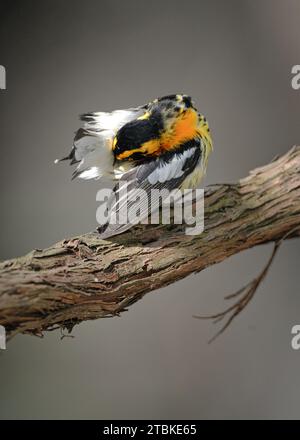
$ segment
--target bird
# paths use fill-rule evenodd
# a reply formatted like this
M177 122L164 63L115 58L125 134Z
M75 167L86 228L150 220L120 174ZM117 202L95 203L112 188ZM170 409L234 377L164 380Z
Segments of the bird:
M137 194L150 194L152 189L180 190L197 188L205 175L209 156L213 148L211 133L207 120L197 109L191 97L185 94L173 94L157 98L146 104L137 107L106 112L92 112L80 115L82 126L76 132L72 148L69 154L61 159L57 159L54 163L69 160L71 165L77 165L71 178L90 179L111 178L115 184L108 205L108 214L106 222L97 229L101 238L105 239L122 233L133 226L130 222L119 224L110 222L110 218L115 218L122 208L131 204ZM148 202L142 199L139 204L140 212L139 220L149 217L149 213L159 209L159 203ZM120 197L125 188L127 192L127 198Z

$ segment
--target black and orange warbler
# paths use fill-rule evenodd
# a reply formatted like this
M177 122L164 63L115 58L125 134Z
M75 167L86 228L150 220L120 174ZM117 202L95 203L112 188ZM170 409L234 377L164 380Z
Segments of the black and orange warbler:
M69 155L60 160L70 160L72 164L78 164L72 178L78 177L84 179L97 179L103 177L111 177L118 181L113 192L113 201L110 205L109 216L116 215L124 203L116 197L126 186L127 194L126 202L134 199L134 195L144 190L144 194L148 194L154 189L166 189L170 191L177 189L190 189L197 188L206 170L209 155L212 149L212 142L209 128L206 118L197 111L190 96L179 94L173 94L159 98L140 107L114 111L110 113L102 112L93 112L82 115L83 127L77 131L72 149ZM105 238L121 233L131 227L131 223L123 224L110 224L108 216L107 223L102 229L101 236ZM147 217L149 213L148 199L140 204L141 218ZM158 208L150 205L150 212Z

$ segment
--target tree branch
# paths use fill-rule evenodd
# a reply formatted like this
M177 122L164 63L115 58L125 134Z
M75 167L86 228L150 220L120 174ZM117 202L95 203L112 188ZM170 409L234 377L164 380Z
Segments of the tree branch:
M185 235L183 225L140 225L121 235L102 241L95 232L62 241L44 250L35 250L25 256L0 263L0 324L6 327L9 338L20 332L41 335L43 331L58 328L72 329L74 325L84 320L93 319L118 315L148 292L165 286L223 260L234 254L257 245L281 240L292 230L291 236L298 236L297 225L300 229L300 147L294 147L288 153L265 166L252 171L249 176L232 185L217 185L206 190L205 201L205 231L199 236Z

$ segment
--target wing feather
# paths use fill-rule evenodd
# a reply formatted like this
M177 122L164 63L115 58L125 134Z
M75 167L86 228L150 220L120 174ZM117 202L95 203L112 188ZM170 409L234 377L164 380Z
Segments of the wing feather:
M159 208L161 203L166 198L168 193L174 189L179 188L184 179L193 171L198 164L201 157L201 151L198 143L194 142L190 148L178 154L176 153L170 158L166 159L162 157L156 159L150 162L137 166L123 175L115 189L113 194L109 202L109 219L107 223L99 228L101 238L107 238L121 233L131 228L133 224L129 222L124 224L110 222L111 219L118 219L119 213L122 213L125 208L128 212L133 205L135 210L139 210L139 221L143 221L152 213L156 212ZM160 191L161 198L151 198L151 191L153 188ZM142 189L148 196L137 200ZM128 192L124 195L125 187ZM164 194L163 189L169 190ZM123 197L119 197L122 193Z

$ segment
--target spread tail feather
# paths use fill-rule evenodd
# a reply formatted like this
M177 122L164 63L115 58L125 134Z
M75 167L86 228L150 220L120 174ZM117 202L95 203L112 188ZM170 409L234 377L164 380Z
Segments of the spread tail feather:
M76 160L75 155L75 147L73 146L70 152L67 156L64 157L59 159L55 159L54 162L56 164L60 162L67 161L65 160L69 160L71 161L70 164L71 165L78 163L78 160Z
M77 168L73 173L72 179L78 177L84 179L96 179L105 176L111 176L113 173L113 164L114 158L112 150L112 142L118 130L125 124L143 114L146 110L142 107L123 110L117 110L110 113L102 112L92 112L80 116L84 126L76 132L73 146L70 153L61 159L56 159L55 163L67 160L70 160L70 165L77 164Z

